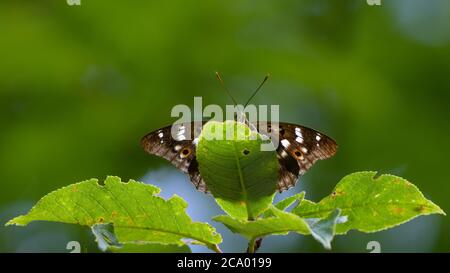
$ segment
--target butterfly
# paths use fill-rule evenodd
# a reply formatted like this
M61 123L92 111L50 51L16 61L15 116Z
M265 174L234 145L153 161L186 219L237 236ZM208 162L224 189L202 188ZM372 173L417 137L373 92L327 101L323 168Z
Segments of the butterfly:
M295 185L300 176L304 175L307 171L316 161L326 159L335 155L338 146L333 139L324 134L307 127L295 124L283 122L277 123L265 122L265 126L260 122L249 127L256 128L261 135L277 134L279 143L276 148L278 163L278 173L277 190L280 192L287 190ZM196 146L199 139L197 138L192 139L191 136L198 136L206 122L191 122L180 124L176 124L162 128L147 134L141 140L141 145L146 152L166 159L183 172L189 175L191 181L197 189L206 193L208 192L207 186L199 170L199 164L196 158ZM267 76L246 104L247 105L250 100L259 90L267 78ZM176 132L176 137L172 137L172 129ZM219 81L223 82L217 73ZM258 130L262 128L267 128L263 130Z

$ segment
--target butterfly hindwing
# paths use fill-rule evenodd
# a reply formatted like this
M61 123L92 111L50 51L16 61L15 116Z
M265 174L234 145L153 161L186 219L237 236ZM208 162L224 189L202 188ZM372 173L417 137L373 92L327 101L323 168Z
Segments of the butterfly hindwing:
M142 138L141 143L142 146L146 152L159 156L167 160L180 170L189 175L192 182L197 189L207 193L206 185L204 182L200 174L198 167L198 163L196 159L196 147L195 143L203 125L203 123L189 122L188 123L176 124L162 128L148 134ZM172 137L172 130L174 133L174 137Z
M298 177L302 175L318 160L326 159L333 156L337 150L337 145L335 141L329 137L312 129L299 125L288 123L276 123L268 122L267 126L263 127L259 123L258 128L266 128L267 131L259 130L261 134L273 133L278 135L279 139L279 144L277 150L277 155L279 163L279 179L277 185L279 191L281 192L295 186Z

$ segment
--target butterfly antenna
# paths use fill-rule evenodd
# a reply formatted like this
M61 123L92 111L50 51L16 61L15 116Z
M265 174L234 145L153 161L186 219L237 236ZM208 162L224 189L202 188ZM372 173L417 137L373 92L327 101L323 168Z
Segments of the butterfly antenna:
M216 73L215 72L216 76L216 77L218 81L219 81L221 85L224 89L228 95L232 100L235 106L236 104L237 106L237 102L236 101L227 88L219 73L217 71Z
M270 74L267 74L256 90L254 92L247 101L244 107L245 108L250 102L253 98L260 90L265 83L268 79L270 76Z

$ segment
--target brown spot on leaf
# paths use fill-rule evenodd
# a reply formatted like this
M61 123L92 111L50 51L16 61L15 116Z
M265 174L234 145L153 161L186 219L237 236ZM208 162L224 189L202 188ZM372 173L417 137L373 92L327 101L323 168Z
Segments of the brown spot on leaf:
M393 182L395 184L400 184L401 182L401 180L399 179L394 179Z
M392 206L391 209L394 214L396 214L400 215L404 213L405 209L397 206Z
M331 196L333 199L337 197L338 196L340 196L344 194L344 192L339 190L335 191L331 194Z
M416 207L415 206L414 210L420 213L423 213L426 209L426 207L424 205L420 205Z

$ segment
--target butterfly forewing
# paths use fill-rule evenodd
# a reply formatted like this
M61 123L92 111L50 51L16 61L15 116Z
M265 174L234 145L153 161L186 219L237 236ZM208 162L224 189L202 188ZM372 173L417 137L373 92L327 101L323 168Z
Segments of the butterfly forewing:
M142 146L146 152L159 156L169 161L176 167L189 175L192 182L196 188L204 192L207 191L206 185L200 175L196 158L196 146L195 144L201 131L203 124L202 122L187 122L189 123L176 124L162 128L148 134L142 138L141 143Z

